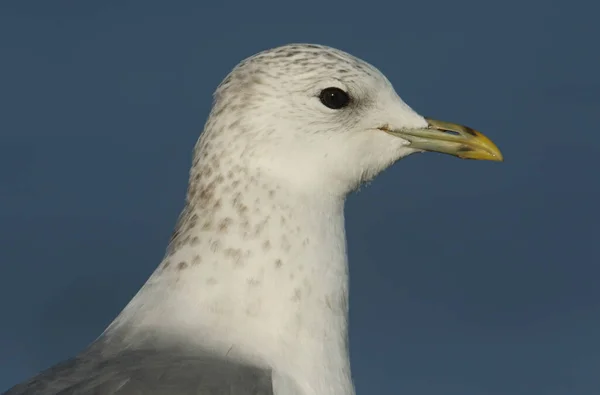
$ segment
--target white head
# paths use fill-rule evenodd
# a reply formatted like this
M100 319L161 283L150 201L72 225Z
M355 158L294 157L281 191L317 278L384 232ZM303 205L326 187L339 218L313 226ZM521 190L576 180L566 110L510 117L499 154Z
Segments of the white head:
M318 190L344 195L366 180L370 179L399 159L417 151L431 150L459 155L469 152L474 159L497 159L501 157L496 147L479 134L472 134L470 129L446 123L440 132L440 123L433 123L415 112L398 96L388 79L373 66L344 52L324 46L300 44L288 45L259 53L243 61L229 74L216 91L213 110L206 126L204 139L208 143L221 144L219 151L231 153L249 165L277 177L288 180L303 191ZM198 153L210 149L202 144ZM224 112L235 116L221 117Z

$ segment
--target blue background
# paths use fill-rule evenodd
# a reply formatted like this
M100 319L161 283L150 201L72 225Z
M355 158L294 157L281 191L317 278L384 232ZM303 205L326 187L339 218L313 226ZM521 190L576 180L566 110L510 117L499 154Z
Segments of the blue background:
M367 60L387 75L405 101L422 114L475 127L493 139L505 153L505 163L463 161L437 154L415 155L395 165L362 191L350 197L346 208L352 281L351 340L353 370L358 394L587 395L600 392L600 240L599 218L600 98L599 3L579 1L485 1L476 0L247 2L238 0L202 4L198 1L20 1L2 1L0 12L0 390L74 354L95 338L135 293L160 260L184 199L191 152L210 108L211 92L236 63L257 51L291 42L311 42L334 46Z

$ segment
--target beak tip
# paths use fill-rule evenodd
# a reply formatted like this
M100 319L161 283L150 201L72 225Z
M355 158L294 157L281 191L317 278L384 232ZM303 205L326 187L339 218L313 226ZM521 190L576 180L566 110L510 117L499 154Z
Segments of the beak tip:
M503 162L504 158L501 152L497 149L491 149L487 148L470 149L455 155L462 159L478 160L483 161Z
M499 162L504 162L504 158L503 155L500 150L496 147L495 146L495 151L494 149L492 153L491 151L492 159L490 160L494 161Z
M481 157L483 156L480 156L476 157L458 157L461 159L470 160L481 161L500 162L504 162L504 159L501 157L489 156Z

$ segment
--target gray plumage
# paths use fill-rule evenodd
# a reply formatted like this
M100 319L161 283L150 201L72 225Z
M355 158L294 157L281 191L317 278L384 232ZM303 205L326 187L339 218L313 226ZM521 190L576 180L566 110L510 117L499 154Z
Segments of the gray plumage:
M270 371L208 354L190 354L180 350L124 350L109 356L103 355L101 342L95 344L76 357L55 365L27 381L17 385L7 391L3 395L59 395L132 395L136 394L155 395L273 395Z

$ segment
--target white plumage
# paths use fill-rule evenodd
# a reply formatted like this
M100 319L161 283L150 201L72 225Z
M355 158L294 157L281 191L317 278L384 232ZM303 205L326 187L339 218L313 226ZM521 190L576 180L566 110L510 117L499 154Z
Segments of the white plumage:
M338 50L316 45L289 45L257 54L238 65L216 90L213 108L195 149L186 203L165 257L150 279L95 344L82 353L74 368L57 369L42 386L39 378L17 387L10 394L26 393L36 387L45 395L73 386L107 394L152 393L185 394L229 393L237 383L235 394L271 393L260 373L271 379L275 395L348 395L354 393L350 372L347 332L348 296L348 268L343 210L345 195L399 159L419 150L419 141L401 137L396 130L431 130L429 122L411 109L397 95L388 80L375 67ZM339 109L325 104L322 91L347 93L348 98ZM258 369L259 376L236 375L242 365ZM210 378L219 383L214 391L207 387L206 360L212 368ZM178 367L175 373L166 372L165 365ZM180 361L194 360L189 366ZM100 361L110 368L99 368Z

